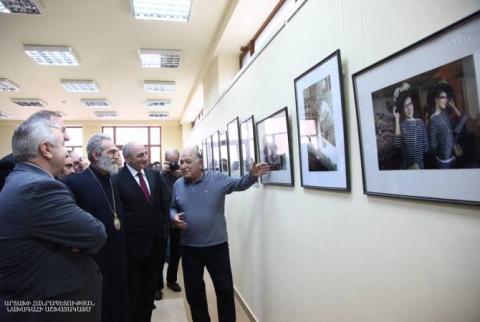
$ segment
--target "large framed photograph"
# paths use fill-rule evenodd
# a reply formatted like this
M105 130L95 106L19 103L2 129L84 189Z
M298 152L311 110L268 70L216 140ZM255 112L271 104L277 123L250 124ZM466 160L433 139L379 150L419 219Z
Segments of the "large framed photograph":
M286 106L278 111L256 123L258 149L258 153L260 162L265 162L269 164L270 168L270 172L260 178L264 184L294 186L293 169L291 147L291 139L288 118L288 111Z
M480 72L480 11L353 75L355 99L362 159L364 190L367 194L471 204L480 204L480 109L479 104Z
M240 177L243 175L242 170L242 164L240 140L239 131L239 121L238 117L237 117L227 124L227 132L228 150L229 160L230 176L235 177Z
M219 132L220 148L220 161L221 159L220 166L220 171L225 173L230 176L229 167L229 158L228 151L227 132L225 131L221 131L223 132Z
M204 169L208 169L209 165L208 162L207 149L207 139L204 139L202 142L202 151L203 161Z
M251 168L253 164L257 162L256 148L256 142L254 124L254 117L253 115L241 123L240 127L240 131L241 145L242 155L243 173L249 173Z
M343 92L340 50L337 50L294 80L297 114L298 136L300 160L301 182L303 187L342 190L346 191L350 190L349 179L348 154L346 140L345 113L343 101Z
M215 131L211 136L212 146L212 154L213 170L216 171L221 171L220 166L220 146L219 135L219 131Z
M207 169L210 170L214 170L214 162L213 155L212 142L212 138L213 137L209 136L205 139L206 141L206 147L207 165Z

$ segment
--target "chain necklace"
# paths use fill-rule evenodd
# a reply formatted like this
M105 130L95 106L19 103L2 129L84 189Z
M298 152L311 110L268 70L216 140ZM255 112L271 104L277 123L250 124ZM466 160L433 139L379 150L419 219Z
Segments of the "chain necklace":
M116 209L115 199L112 181L110 176L109 181L112 193L112 196L113 208L102 185L94 173L89 167L88 169L100 187L103 193L109 207L112 212L114 218L113 221L113 225L114 227L118 232L121 228L121 222L117 214Z

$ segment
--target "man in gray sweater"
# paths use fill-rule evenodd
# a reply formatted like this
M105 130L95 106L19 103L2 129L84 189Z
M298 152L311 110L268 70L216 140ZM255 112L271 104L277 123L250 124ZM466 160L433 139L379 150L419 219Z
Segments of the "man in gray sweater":
M259 177L269 172L269 166L265 163L253 164L250 173L240 178L232 178L223 173L211 171L204 171L202 157L200 153L194 148L188 148L182 151L179 161L183 177L177 180L174 186L170 215L173 223L179 228L183 230L181 239L182 251L182 263L187 300L191 309L193 322L210 322L207 304L203 274L205 266L209 272L213 282L217 298L217 305L219 321L224 322L235 322L235 311L232 272L231 271L225 215L224 216L225 195L235 191L242 191L247 189L255 183Z

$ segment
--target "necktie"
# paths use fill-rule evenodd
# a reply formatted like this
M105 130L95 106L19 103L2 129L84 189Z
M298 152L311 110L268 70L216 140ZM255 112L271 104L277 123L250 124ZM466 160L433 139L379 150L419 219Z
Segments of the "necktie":
M138 172L137 175L139 177L140 187L144 195L145 200L148 202L150 202L150 195L145 181L143 176L141 172Z

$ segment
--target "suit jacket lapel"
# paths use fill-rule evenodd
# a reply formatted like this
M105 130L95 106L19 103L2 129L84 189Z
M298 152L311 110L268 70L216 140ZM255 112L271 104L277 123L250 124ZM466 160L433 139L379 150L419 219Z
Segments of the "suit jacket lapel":
M142 191L138 183L134 177L132 175L128 168L124 167L121 171L123 172L123 179L125 179L128 186L134 187L133 189L140 199L144 202L148 204L148 202L146 201Z

